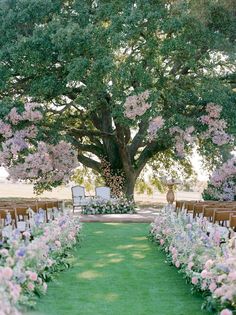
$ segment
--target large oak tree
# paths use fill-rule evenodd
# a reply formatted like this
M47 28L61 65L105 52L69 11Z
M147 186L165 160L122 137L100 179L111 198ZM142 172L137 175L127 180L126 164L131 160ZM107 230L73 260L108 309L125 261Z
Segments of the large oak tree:
M113 174L123 174L125 181L124 190L127 195L132 195L136 180L149 160L164 154L175 156L173 135L169 133L169 128L176 126L183 128L194 126L197 132L202 129L197 118L205 113L206 103L213 102L220 104L223 108L223 116L227 121L230 132L234 134L236 117L234 88L236 84L235 65L236 16L235 1L223 0L152 0L144 1L116 0L112 1L100 0L1 0L0 5L0 90L1 116L5 115L16 102L24 102L29 99L43 105L45 117L41 127L47 129L48 142L54 142L62 136L72 143L78 152L78 162L100 173L104 172L100 161L107 160ZM137 95L148 90L151 107L146 113L131 120L124 115L124 102L129 95ZM150 119L158 115L163 117L165 124L153 141L148 140L147 133ZM210 141L201 140L198 144L200 152L212 158L212 152L218 152Z

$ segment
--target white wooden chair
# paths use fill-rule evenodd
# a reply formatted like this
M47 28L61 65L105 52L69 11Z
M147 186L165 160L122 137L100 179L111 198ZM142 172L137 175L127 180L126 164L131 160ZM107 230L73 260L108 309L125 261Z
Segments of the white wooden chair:
M89 202L91 198L86 196L85 195L85 188L82 186L76 185L78 186L73 186L71 189L72 193L73 207L73 213L76 207L78 207L82 208L82 207L87 205Z
M96 187L95 190L95 196L96 198L109 201L112 200L111 195L111 189L109 187L103 186L105 187Z

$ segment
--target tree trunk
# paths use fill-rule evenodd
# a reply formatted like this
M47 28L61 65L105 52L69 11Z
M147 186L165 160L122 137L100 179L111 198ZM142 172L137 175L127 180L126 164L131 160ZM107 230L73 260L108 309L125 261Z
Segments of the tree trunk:
M134 189L136 181L136 177L132 174L129 174L129 176L127 176L124 183L124 187L123 192L127 199L132 200L134 200Z

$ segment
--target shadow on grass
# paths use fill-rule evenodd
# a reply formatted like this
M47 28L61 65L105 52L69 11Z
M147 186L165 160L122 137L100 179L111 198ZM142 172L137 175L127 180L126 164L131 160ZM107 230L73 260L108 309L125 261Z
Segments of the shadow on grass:
M202 297L198 295L193 295L189 292L191 288L184 280L175 267L169 266L165 261L165 254L159 250L157 246L148 241L146 237L148 229L148 224L94 223L84 225L86 237L81 247L75 251L77 261L71 269L59 275L56 282L49 284L48 294L39 301L36 312L27 313L27 315L130 315L202 315L209 314L201 310Z

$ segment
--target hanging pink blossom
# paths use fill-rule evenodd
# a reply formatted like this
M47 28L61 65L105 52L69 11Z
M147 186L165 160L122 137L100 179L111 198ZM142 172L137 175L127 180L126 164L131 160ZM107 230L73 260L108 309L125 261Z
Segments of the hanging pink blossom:
M36 122L42 120L42 113L38 109L41 105L34 103L27 103L24 107L25 109L22 114L18 113L16 108L12 109L5 119L9 124L6 123L0 119L0 133L7 139L2 143L2 147L0 153L0 164L8 169L10 177L14 180L29 180L38 184L43 183L52 184L56 182L60 183L68 181L74 169L77 165L77 160L76 153L70 144L64 141L60 141L58 144L54 145L43 142L39 142L33 141L37 138L38 132ZM21 121L27 121L27 126L21 129L18 129L13 132L13 127L16 128Z
M4 138L10 138L12 135L12 129L10 124L4 123L1 119L0 121L0 134L3 135Z
M23 163L18 163L8 168L9 176L14 180L22 179L23 180L32 180L37 183L49 183L58 182L62 181L65 182L69 180L73 170L77 166L77 162L76 155L70 144L62 141L55 146L47 144L43 142L39 142L36 152L27 155Z
M42 119L42 113L40 111L34 110L41 107L40 106L38 103L26 103L24 107L25 107L25 111L24 111L22 116L24 120L33 121L38 121Z
M149 97L149 92L147 91L144 92L137 95L128 96L124 104L125 112L125 116L130 119L135 119L137 115L138 116L142 116L151 106L147 101Z
M40 104L36 103L27 103L24 105L24 109L26 109L20 115L18 112L16 107L12 108L10 112L7 116L7 118L13 125L17 125L20 121L29 121L33 122L34 121L38 121L42 119L42 113L38 110L35 109L40 108Z
M178 156L183 157L184 157L185 153L185 146L188 144L193 144L196 138L191 134L195 131L195 128L192 126L189 127L184 130L177 126L170 128L170 134L174 136L175 142L175 148Z
M236 187L235 183L236 175L236 157L233 157L224 163L212 173L207 189L205 189L205 193L213 197L217 200L234 200L236 193Z
M154 140L156 137L157 131L162 128L164 124L164 119L160 116L158 116L156 117L150 121L148 129L148 137L150 141Z
M235 176L236 176L236 157L234 157L223 163L223 165L222 166L214 171L211 178L211 182L214 186L218 187L229 178Z
M8 118L10 122L14 125L17 125L18 123L18 122L22 121L22 116L18 113L16 108L14 106L14 109L13 107L8 115Z
M207 103L206 109L207 115L204 115L199 118L202 124L207 125L208 128L207 131L202 134L202 138L208 139L212 139L212 142L220 146L229 143L231 139L231 136L226 133L225 129L227 128L227 124L225 120L224 119L220 119L220 115L222 110L222 107L218 105L213 103L209 103L208 105Z

